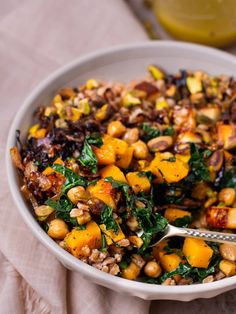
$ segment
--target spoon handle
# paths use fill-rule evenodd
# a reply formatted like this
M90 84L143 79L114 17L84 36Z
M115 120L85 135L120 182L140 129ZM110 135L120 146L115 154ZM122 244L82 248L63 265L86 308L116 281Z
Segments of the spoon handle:
M236 245L236 234L223 233L219 232L209 231L203 231L194 229L186 228L178 228L174 227L176 235L187 237L197 238L208 241L223 243L235 243Z

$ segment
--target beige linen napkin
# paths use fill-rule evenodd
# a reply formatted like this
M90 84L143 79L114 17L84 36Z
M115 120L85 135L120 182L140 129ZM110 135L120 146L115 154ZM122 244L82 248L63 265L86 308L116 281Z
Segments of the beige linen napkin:
M119 294L108 289L96 285L84 279L77 273L66 270L48 250L40 244L28 229L22 220L12 199L8 188L4 163L5 147L7 135L11 122L28 93L43 79L54 70L76 57L99 48L147 39L141 27L126 5L122 0L34 0L2 0L0 12L0 119L0 146L1 170L0 181L1 185L0 194L0 314L76 313L89 314L124 313L149 313L149 302L140 299Z

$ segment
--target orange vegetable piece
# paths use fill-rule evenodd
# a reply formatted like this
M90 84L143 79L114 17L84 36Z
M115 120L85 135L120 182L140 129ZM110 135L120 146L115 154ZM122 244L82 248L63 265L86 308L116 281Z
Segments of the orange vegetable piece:
M162 267L168 272L170 272L176 269L179 265L181 261L181 258L175 253L168 254L168 253L163 250L159 252L159 259Z
M151 187L151 185L149 179L145 176L139 176L140 172L129 172L126 176L128 183L132 188L135 193L143 192L148 193Z
M187 211L173 208L167 208L165 212L164 217L171 223L175 221L176 219L181 218L187 216L191 216L191 213Z
M75 228L69 233L66 236L64 240L67 246L69 252L71 252L74 256L78 257L83 256L82 249L83 247L87 245L90 249L101 248L102 243L101 238L101 231L98 225L94 221L90 221L90 222L86 224L86 229L84 230L79 230Z
M128 148L128 144L123 140L116 138L114 138L106 134L103 137L103 143L106 145L111 145L114 149L116 154L122 155L125 154Z
M206 242L200 239L189 238L185 238L184 244L183 247L183 253L185 256L189 264L193 267L208 268L211 259L213 254L213 250L208 246Z
M98 162L98 165L105 165L114 164L116 160L116 154L113 146L111 145L103 144L100 148L96 147L93 147L93 150Z
M119 167L123 169L127 169L130 165L133 157L134 148L132 147L128 147L124 154L117 154L116 161L116 165Z
M180 181L182 179L188 175L189 169L188 164L184 163L181 159L175 158L175 161L169 161L166 153L156 153L156 154L155 158L151 162L149 167L153 174L157 176L159 178L161 174L166 182L167 181L168 183L172 183Z
M101 169L100 173L102 178L111 177L115 180L127 183L126 179L123 173L117 166L113 165L109 165Z
M116 208L115 194L115 190L112 187L111 183L109 182L105 182L104 179L100 179L95 185L88 186L87 190L89 191L91 195L99 199L109 206L113 208Z

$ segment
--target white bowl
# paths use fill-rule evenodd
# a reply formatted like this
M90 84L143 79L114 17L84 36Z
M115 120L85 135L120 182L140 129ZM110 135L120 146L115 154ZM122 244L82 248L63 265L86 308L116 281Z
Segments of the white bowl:
M127 81L144 77L146 73L147 66L152 63L157 64L171 74L181 69L203 70L211 74L221 74L234 75L236 72L236 58L226 53L210 48L204 47L199 45L168 41L159 41L157 42L140 43L133 45L127 45L96 52L81 58L62 68L45 79L31 94L20 108L12 124L7 141L6 159L8 178L11 192L22 217L39 241L44 245L68 268L79 273L94 282L117 291L146 299L166 299L188 301L197 298L209 298L236 287L236 276L211 283L205 284L196 284L189 286L166 286L147 284L128 280L116 277L102 272L80 261L58 246L45 232L39 225L31 213L31 209L27 205L19 189L19 183L17 173L12 164L9 154L9 148L15 145L15 130L20 129L23 137L31 124L33 111L41 104L47 103L60 88L64 86L75 86L83 82L89 78L95 78L107 80Z

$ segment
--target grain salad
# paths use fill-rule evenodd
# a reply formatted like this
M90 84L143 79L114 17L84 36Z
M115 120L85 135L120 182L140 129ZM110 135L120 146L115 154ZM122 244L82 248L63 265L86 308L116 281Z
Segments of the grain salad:
M180 227L188 227L205 230L212 230L232 233L236 228L236 80L224 75L212 76L201 71L182 70L175 74L168 74L155 65L149 65L147 77L125 84L118 82L105 82L93 78L75 88L67 87L60 89L50 103L39 106L34 115L34 122L28 131L27 138L23 139L18 129L16 133L16 146L11 148L11 157L19 173L22 193L32 206L32 212L44 230L62 248L80 260L104 272L131 280L164 285L187 285L197 282L207 283L236 274L236 245L211 243L199 239L172 237L151 248L152 239L164 231L168 223ZM140 229L143 235L138 236Z

